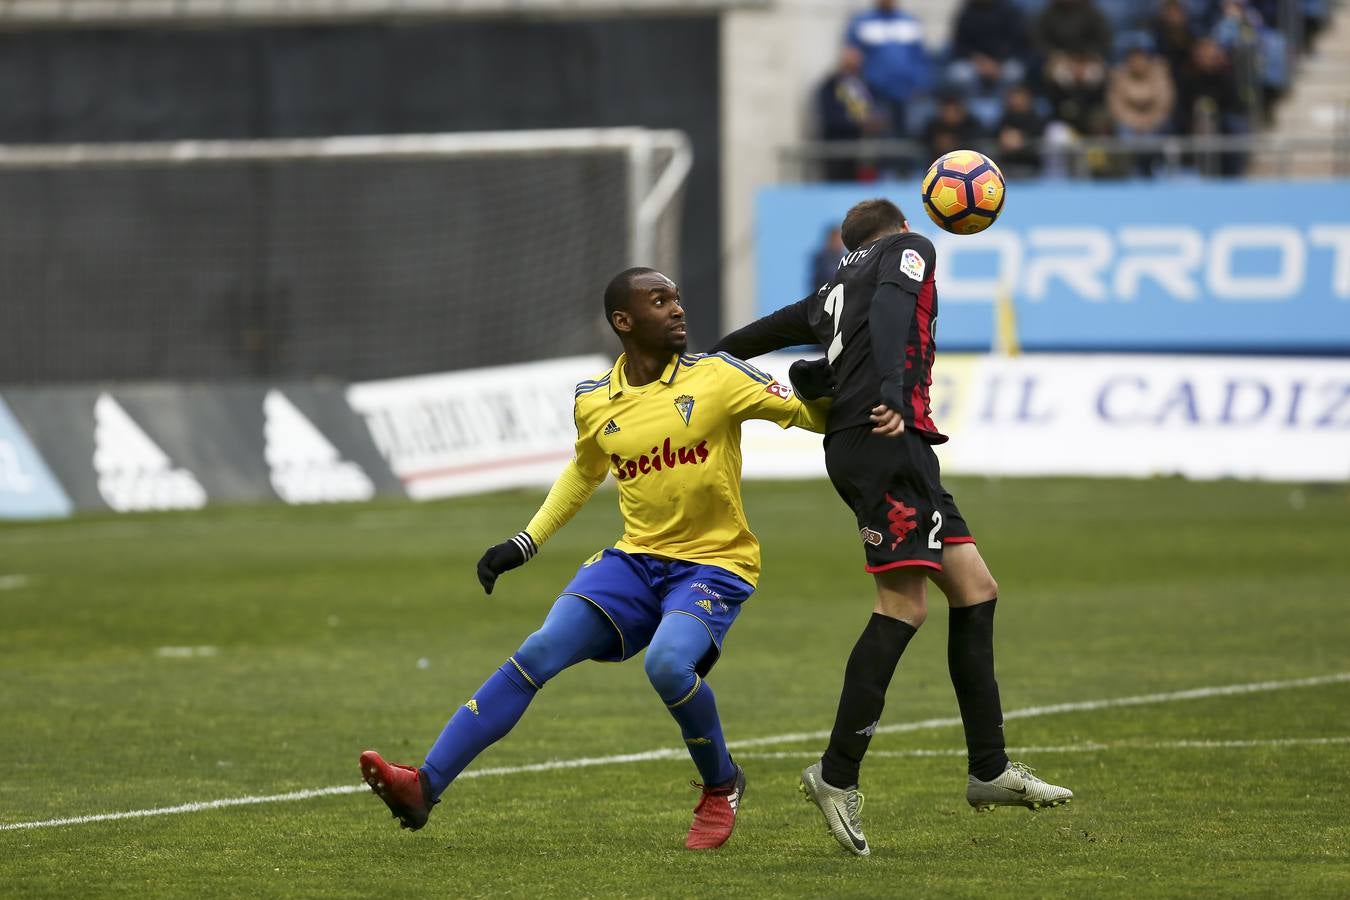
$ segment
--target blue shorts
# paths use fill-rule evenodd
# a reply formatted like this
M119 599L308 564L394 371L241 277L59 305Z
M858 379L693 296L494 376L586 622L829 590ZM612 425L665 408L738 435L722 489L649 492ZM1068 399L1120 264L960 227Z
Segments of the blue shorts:
M611 548L593 557L583 565L563 592L589 601L609 619L619 634L619 654L594 657L603 661L620 661L630 658L649 645L661 620L669 614L688 615L702 622L708 630L714 646L695 669L701 676L706 675L720 655L722 641L754 588L741 578L719 567L642 554L630 554Z

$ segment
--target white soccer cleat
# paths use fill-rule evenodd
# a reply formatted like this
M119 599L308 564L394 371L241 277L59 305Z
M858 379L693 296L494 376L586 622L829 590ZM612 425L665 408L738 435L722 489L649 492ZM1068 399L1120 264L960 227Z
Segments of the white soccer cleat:
M803 771L799 790L819 808L830 831L842 846L851 853L864 857L870 855L870 848L861 828L860 815L863 804L863 796L855 787L848 789L836 788L823 780L821 763L817 762Z
M1033 810L1061 805L1070 802L1073 797L1072 790L1051 784L1035 776L1032 769L1021 763L1011 761L1003 773L992 781L981 781L971 774L968 779L967 794L968 803L978 811L988 811L997 806L1021 806Z

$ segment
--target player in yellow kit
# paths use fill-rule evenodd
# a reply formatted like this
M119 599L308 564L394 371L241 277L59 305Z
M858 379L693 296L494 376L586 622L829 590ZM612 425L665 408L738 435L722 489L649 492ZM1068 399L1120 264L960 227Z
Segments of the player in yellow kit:
M651 269L635 268L616 275L605 291L605 313L625 349L611 370L576 386L574 414L578 433L574 456L525 530L487 550L478 564L478 577L489 595L499 575L530 560L541 545L577 512L610 473L617 480L625 533L616 545L589 558L557 600L543 623L453 716L419 768L389 764L373 750L361 754L362 776L406 828L419 829L444 790L476 756L510 730L545 683L567 667L588 659L621 661L646 648L645 673L679 725L704 784L685 846L693 850L720 847L731 835L746 776L729 756L712 689L703 681L719 656L722 640L756 585L760 565L759 544L749 529L741 499L740 423L751 418L823 432L827 410L802 403L791 389L749 365L725 354L688 354L684 312L678 288L668 277Z

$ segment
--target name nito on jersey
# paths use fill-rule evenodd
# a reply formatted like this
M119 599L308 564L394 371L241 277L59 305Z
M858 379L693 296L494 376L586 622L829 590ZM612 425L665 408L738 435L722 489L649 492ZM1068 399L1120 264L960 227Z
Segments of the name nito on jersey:
M842 268L865 258L879 244L873 243L862 249L848 253L841 258L837 268Z
M1062 291L1091 302L1130 301L1159 291L1181 302L1209 297L1225 301L1276 302L1300 295L1305 288L1312 259L1329 253L1331 294L1338 299L1350 299L1350 225L1314 224L1304 228L1282 225L1222 225L1207 232L1187 225L1134 225L1110 229L1087 225L992 230L978 235L954 239L940 234L935 240L939 257L944 261L942 288L947 299L988 301L1002 285L1012 286L1018 296L1034 303ZM974 266L971 255L995 256L996 272L985 277L963 274L975 268L988 273L988 265ZM1260 258L1259 272L1250 271L1252 258Z

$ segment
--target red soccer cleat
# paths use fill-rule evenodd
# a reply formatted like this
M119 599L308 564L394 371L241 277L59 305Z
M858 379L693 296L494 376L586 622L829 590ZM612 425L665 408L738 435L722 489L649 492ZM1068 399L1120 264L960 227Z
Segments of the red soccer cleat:
M417 830L424 826L428 820L431 808L437 801L428 799L428 785L418 769L412 767L387 763L376 751L368 750L360 755L360 768L365 781L376 795L385 802L395 818L399 819L402 828Z
M746 787L746 777L743 769L737 764L735 775L731 780L721 786L707 786L692 782L693 786L702 790L702 796L694 812L694 818L684 846L688 849L713 849L722 846L732 834L739 805Z

